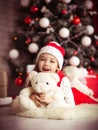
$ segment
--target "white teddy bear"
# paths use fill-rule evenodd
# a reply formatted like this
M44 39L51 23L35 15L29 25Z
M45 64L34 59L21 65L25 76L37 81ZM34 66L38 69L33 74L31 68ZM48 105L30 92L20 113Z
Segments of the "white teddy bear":
M14 100L12 104L12 108L16 113L18 112L22 112L30 110L33 110L37 108L37 107L33 101L33 100L30 99L30 95L34 92L35 93L44 93L42 92L50 94L53 98L54 99L53 102L46 106L44 105L39 109L44 108L45 108L49 107L47 108L58 107L66 107L66 104L64 99L64 95L60 87L57 86L57 82L59 81L59 76L55 73L51 73L39 72L39 73L35 71L33 71L29 74L28 79L30 80L31 84L32 87L27 87L21 90L18 97ZM17 109L18 107L18 111Z
M98 119L98 114L96 114L98 111L98 106L94 106L86 104L84 105L85 104L70 107L66 107L66 104L64 100L64 96L61 89L57 85L58 80L59 82L59 78L57 74L51 73L44 73L40 72L38 73L34 71L33 71L29 74L28 79L30 80L31 84L32 87L28 87L23 89L20 93L13 101L11 108L12 108L11 111L12 114L23 117L37 118L56 119L79 119L90 118L97 117ZM53 102L46 106L43 105L43 107L37 107L29 97L31 93L32 93L35 92L39 93L44 92L49 93L52 97L53 95L54 100ZM70 73L69 71L68 73ZM78 85L77 87L79 87Z
M67 66L63 68L63 71L66 76L68 76L69 80L70 80L71 86L75 88L84 94L88 96L92 99L98 102L98 99L93 96L94 94L93 90L89 88L86 84L85 77L86 77L88 73L86 69L82 68L79 68L75 66Z

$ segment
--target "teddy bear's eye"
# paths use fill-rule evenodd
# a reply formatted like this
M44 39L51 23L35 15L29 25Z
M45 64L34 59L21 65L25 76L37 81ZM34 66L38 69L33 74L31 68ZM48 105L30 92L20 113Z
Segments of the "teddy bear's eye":
M49 85L49 82L46 82L47 85Z

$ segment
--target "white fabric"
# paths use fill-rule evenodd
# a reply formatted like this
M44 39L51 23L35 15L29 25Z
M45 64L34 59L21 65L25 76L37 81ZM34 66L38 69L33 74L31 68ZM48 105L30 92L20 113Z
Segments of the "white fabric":
M64 77L61 82L60 86L64 94L65 102L66 102L66 106L75 106L75 104L74 97L72 92L70 83L67 77Z
M18 116L32 118L51 119L56 119L71 120L69 119L73 120L76 119L74 120L79 119L98 119L98 105L96 104L80 104L80 105L68 107L54 108L40 109L36 109L23 112L22 112L15 114ZM11 109L11 113L13 114L12 111Z

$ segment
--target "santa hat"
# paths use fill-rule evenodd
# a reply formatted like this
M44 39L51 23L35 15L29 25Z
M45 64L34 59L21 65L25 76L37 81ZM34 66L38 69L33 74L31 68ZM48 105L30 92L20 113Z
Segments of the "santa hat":
M52 42L49 42L46 46L42 47L37 56L36 62L37 61L40 55L44 53L48 53L52 55L57 59L59 66L60 69L62 69L63 62L64 58L65 52L64 48L60 46L60 44L54 41L50 41Z

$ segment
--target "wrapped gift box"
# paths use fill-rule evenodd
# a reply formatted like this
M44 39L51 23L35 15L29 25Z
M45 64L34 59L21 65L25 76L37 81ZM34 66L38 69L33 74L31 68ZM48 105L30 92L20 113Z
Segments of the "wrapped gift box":
M87 103L92 104L90 103L94 104L98 104L98 102L95 101L88 96L82 93L74 88L72 88L73 94L74 94L75 102L76 104ZM87 86L93 90L94 92L94 97L97 98L98 98L98 74L94 74L96 75L89 75L86 77L87 85Z
M7 75L6 71L0 71L0 98L8 97L7 96L7 90L8 84L7 86L8 82Z

